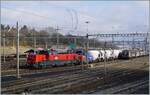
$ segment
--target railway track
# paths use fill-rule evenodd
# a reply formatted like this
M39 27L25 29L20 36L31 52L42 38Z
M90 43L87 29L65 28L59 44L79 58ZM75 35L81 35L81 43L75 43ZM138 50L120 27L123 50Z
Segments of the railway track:
M48 78L56 77L61 75L62 77L64 74L68 75L66 74L72 73L76 73L82 70L80 69L75 69L73 70L66 70L62 71L52 72L41 73L35 74L35 77L33 74L29 75L22 76L22 78L17 80L8 81L4 82L2 82L2 87L12 86L18 84L28 83L29 82L42 80ZM29 77L30 76L32 77Z
M90 95L90 93L93 94L130 94L134 91L147 85L148 85L149 81L148 83L148 77L143 77L145 78L140 78L137 80L132 81L134 80L129 81L131 82L125 82L124 80L124 83L118 82L120 83L113 81L115 82L111 82L111 83L106 85L102 85L96 89L88 92Z
M144 79L140 80L139 82L139 80L135 82L128 84L124 85L121 87L119 88L121 89L118 89L111 93L115 94L120 93L120 94L131 93L139 89L144 87L145 86L149 84L149 83L148 79Z
M62 71L68 69L66 70L71 69L69 70L78 68L81 66L69 66L71 67L68 66L66 67L60 67L56 68L58 67L52 68L53 67L42 69L20 69L20 75L26 75L38 73L51 72L58 71ZM2 76L16 76L16 70L8 70L6 71L2 71ZM86 67L86 65L83 66Z
M38 73L46 72L55 71L66 69L70 68L74 69L75 68L80 68L83 66L79 65L75 65L77 66L72 66L58 67L54 68L50 67L48 67L44 69L34 69L36 70L32 69L33 70L29 69L25 68L27 69L20 69L20 74L23 75L31 74ZM16 74L16 69L10 69L12 70L8 69L10 70L6 69L8 70L2 70L1 72L2 76L10 76L8 75L15 76ZM107 64L118 63L122 62L120 63L124 62L128 63L128 60L115 60L113 61L109 61L105 63ZM104 62L100 62L98 63L93 63L94 66L103 66ZM135 59L131 59L129 60L133 60ZM86 66L85 64L84 67Z
M94 78L96 79L94 80L86 81L79 84L76 84L72 85L71 89L67 89L66 91L63 90L59 92L58 91L56 92L52 92L55 93L78 93L76 94L81 93L83 92L81 91L85 91L87 93L86 91L90 91L88 90L93 89L100 85L102 85L106 83L107 84L112 83L116 81L119 81L120 79L124 80L122 79L128 77L128 80L130 75L130 79L135 78L137 74L137 72L135 71L130 72L132 71L130 71L126 74L125 74L120 73L119 75L117 71L114 71L116 72L111 71L110 76L107 76L105 81L104 79L106 78ZM51 92L48 90L46 90L50 92L47 93L49 93ZM113 76L116 75L117 74L117 76ZM81 89L78 89L79 88Z
M110 80L112 81L107 84L99 86L96 88L92 90L90 90L87 92L86 93L87 93L91 94L89 93L98 94L114 94L110 91L114 91L116 90L112 87L117 87L119 84L120 89L122 88L120 87L126 83L133 82L139 80L141 78L146 77L147 79L148 80L149 80L148 77L149 75L148 69L149 65L144 65L146 66L143 66L138 69L131 70L130 68L128 71L128 69L124 71L122 71L122 75L126 75L124 77L124 79L119 78L121 79L117 80L118 79L112 80ZM113 79L113 77L120 77L120 75L121 74L117 73L115 74L109 78ZM132 75L133 77L128 76L128 75ZM116 94L120 94L119 92ZM141 72L138 71L140 70ZM130 91L129 94L131 93ZM86 92L82 92L84 93ZM146 70L148 71L145 71ZM146 72L143 72L144 71ZM127 95L127 92L126 93Z
M72 72L70 75L69 75L65 74L65 76L63 75L59 76L58 75L56 80L55 78L57 77L54 77L52 78L51 76L51 79L40 80L35 82L34 81L29 83L27 83L27 85L26 84L22 85L23 84L15 85L15 87L19 88L23 87L24 90L25 87L23 86L29 86L28 84L30 84L30 87L32 84L32 86L39 85L41 83L43 86L43 81L46 81L45 85L46 84L48 83L46 82L50 83L54 83L54 81L58 81L56 82L57 84L59 79L62 83L63 82L70 77L68 76L71 76L71 78L69 78L74 80L72 81L76 80L74 78L75 75L77 79L80 79L78 78L83 76L79 75L78 74L78 73L73 74ZM2 90L3 91L7 89L7 92L10 91L8 89L10 89L11 92L12 88L11 90L12 87L7 87L9 88L5 88L6 89ZM82 73L79 71L78 71L78 72ZM76 76L76 75L77 75L78 76ZM87 74L87 76L88 76L88 75ZM64 79L65 77L65 80ZM60 82L59 81L59 83L60 83Z
M58 90L57 93L59 93ZM62 93L61 91L60 93ZM80 83L80 85L81 85L81 84ZM90 86L91 86L91 85L90 84ZM76 88L75 87L75 89L76 89ZM45 92L45 91L44 90L44 92ZM66 93L66 92L65 91L65 93Z
M45 71L43 72L34 73L22 74L22 77L28 75L32 75L33 74L38 75L36 74L41 74L45 75L45 73L48 73L50 76L50 73L52 73L56 74L62 72L70 72L71 71L72 72L76 70L80 70L82 68L75 67L77 68L70 68L66 67L68 68L60 68L62 69L59 68L56 72L54 68L54 72L53 70L50 70L50 72ZM14 83L14 79L11 84L11 82L6 83L8 84L9 84L9 85ZM2 85L5 84L7 84L3 81L3 77L2 79ZM101 67L103 70L103 66L100 64L98 65L101 65L97 67ZM110 67L110 65L114 65L117 66L117 64L108 64ZM24 81L22 80L16 80L17 82L20 81ZM122 61L123 63L127 61ZM12 74L12 76L13 76L13 75ZM15 76L15 75L14 74L14 76ZM5 76L4 75L4 77L5 77ZM6 77L7 77L7 76L6 75ZM6 80L6 82L7 82L7 81Z
M46 78L45 79L43 79L43 81L38 81L38 82L35 82L33 83L33 82L30 82L30 85L31 87L30 88L32 88L32 86L33 86L34 89L32 89L32 91L33 93L38 93L38 92L36 92L36 89L40 89L42 87L42 88L46 88L49 87L49 85L48 84L53 84L53 85L50 85L50 87L54 87L49 89L53 89L53 90L57 88L68 87L68 85L71 85L71 83L74 84L74 85L78 83L80 83L80 84L84 83L85 81L92 81L93 82L93 80L97 80L98 79L99 80L99 78L97 78L98 76L103 76L103 72L102 71L104 70L100 68L100 70L99 71L97 71L98 69L97 70L93 70L93 74L91 70L87 70L87 71L82 72L84 74L84 76L82 75L82 76L76 76L76 78L74 79L73 75L76 75L76 74L79 75L79 73L81 73L81 72L77 72L75 74L72 73L70 73L70 75L68 75L66 74L66 75L63 75L59 77L59 78L57 77L57 79L55 78L54 79L50 79L49 80L48 79L46 80ZM23 89L25 89L26 87L29 87L29 83L28 84L25 84L25 86L21 85L21 84L17 85L14 87L15 89L13 89L13 91L15 91L14 93L17 92L17 93L21 93L23 91ZM6 87L5 89L2 89L2 91L4 93L6 92L8 93L10 91L10 93L12 93L12 89L11 88L12 88L12 86L10 86L10 90L8 90L9 88ZM112 75L110 73L114 73L114 75L117 74L118 72L124 71L120 69L120 71L109 72L110 75ZM77 81L74 83L75 80L80 79L78 82ZM17 92L17 89L22 89ZM57 82L54 84L54 81L51 80L55 80L55 82ZM85 72L86 72L87 74L86 74L87 76L85 76ZM45 81L45 84L43 84L43 81ZM70 78L68 78L68 76L71 76ZM69 79L69 80L65 81L66 79ZM62 86L59 85L59 84L62 84ZM31 86L31 84L35 84ZM52 92L57 93L55 91ZM57 92L61 92L61 91L57 91ZM119 66L121 67L121 65L118 65ZM63 78L66 77L66 79ZM16 88L16 87L19 87L19 88ZM38 88L35 88L35 87L38 87ZM44 90L44 92L47 92ZM122 74L120 73L120 75ZM92 75L90 76L90 74ZM59 89L57 89L57 90L59 90ZM39 91L39 90L37 90L37 91ZM117 75L118 76L119 74ZM59 79L59 80L56 80ZM41 83L41 84L38 84ZM59 83L59 84L56 83ZM41 80L39 79L39 80ZM86 79L88 79L86 80ZM41 85L39 86L39 85ZM21 91L19 92L19 91ZM116 64L117 65L117 64ZM116 67L116 66L115 66ZM101 70L101 71L100 70ZM88 73L87 72L88 72ZM92 77L92 78L91 78ZM103 78L102 78L103 79ZM72 80L71 80L72 79ZM46 84L47 84L47 85ZM20 85L20 86L19 86ZM44 86L44 87L43 87ZM34 90L35 89L35 90Z

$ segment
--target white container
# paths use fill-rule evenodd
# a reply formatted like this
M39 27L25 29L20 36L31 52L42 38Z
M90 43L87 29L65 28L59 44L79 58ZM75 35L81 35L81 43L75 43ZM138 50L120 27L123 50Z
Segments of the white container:
M93 61L95 61L99 60L99 56L100 52L97 50L89 50L88 53L93 57Z

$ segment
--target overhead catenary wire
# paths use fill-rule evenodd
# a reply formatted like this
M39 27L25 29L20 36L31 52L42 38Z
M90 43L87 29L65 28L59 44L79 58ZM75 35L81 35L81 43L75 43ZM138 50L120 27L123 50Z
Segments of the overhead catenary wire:
M56 20L55 22L54 18L52 18L45 16L37 14L32 12L21 10L19 10L11 8L1 7L3 9L9 10L17 12L20 12L26 15L30 15L44 19L49 20L54 23L56 24L54 25L57 25Z
M20 10L12 8L4 7L0 7L3 9L9 10L17 12L22 13L25 15L31 15L35 17L41 18L47 20L51 21L49 22L54 22L50 24L54 24L54 27L59 24L56 22L56 19L52 18L49 17L44 15L40 15L36 13L22 10ZM73 15L71 11L72 9L71 10L67 8L66 7L67 12L71 15L72 22L71 26L72 25L71 27L73 29ZM62 27L65 28L70 28L70 27ZM76 26L77 28L77 23ZM77 16L75 17L77 18ZM75 20L77 21L79 20ZM74 9L74 11L75 11L75 10Z
M66 11L70 14L71 18L71 26L73 30L73 15L70 9L67 8Z
M53 20L55 19L52 19L46 16L39 15L35 13L32 12L32 13L28 11L19 10L11 8L2 7L3 9L12 10L10 11L20 12L26 15L30 15L42 18L43 19L49 20L54 22L56 24L54 25L59 25L56 23L57 22ZM73 14L71 12L70 10L67 11L70 11L69 13L71 14L72 20L72 29L73 27ZM68 27L62 27L65 28L70 28ZM63 30L64 30L64 29L63 28Z

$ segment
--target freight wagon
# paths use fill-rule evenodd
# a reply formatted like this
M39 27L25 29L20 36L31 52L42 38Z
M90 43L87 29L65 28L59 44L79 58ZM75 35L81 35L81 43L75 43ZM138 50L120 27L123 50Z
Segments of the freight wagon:
M146 52L142 50L123 50L123 51L119 53L119 57L117 58L122 59L126 59L138 57L145 56L146 54Z

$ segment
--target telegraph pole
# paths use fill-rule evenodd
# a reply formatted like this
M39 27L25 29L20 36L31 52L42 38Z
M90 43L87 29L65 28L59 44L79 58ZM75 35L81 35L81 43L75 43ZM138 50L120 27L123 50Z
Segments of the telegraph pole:
M87 21L85 22L87 25L87 33L86 37L87 41L86 48L86 53L88 52L89 43L88 36L89 38L88 31L88 24L91 22ZM86 55L87 66L89 64L88 60L87 56L88 58L87 54Z
M56 30L57 34L57 48L58 50L59 42L59 37L58 30L60 30L58 26L57 26Z
M87 54L89 45L87 44L89 44L88 37L89 35L87 33L86 37L87 41L86 46L86 56L87 66L89 64L88 59L88 58Z
M106 46L107 42L105 40L104 47L104 59L105 57L104 62L104 79L106 82L106 73L107 75L106 66Z
M123 41L123 50L124 48L124 39Z
M96 48L95 45L95 37L93 40L93 47L91 48Z
M17 60L17 78L20 78L19 69L19 34L18 23L18 21L16 25L17 33L17 42L16 46L17 44L16 48Z
M13 38L13 50L15 48L14 45L15 44L14 37Z
M5 30L4 28L4 32L3 45L3 61L5 64Z
M112 46L114 43L114 36L112 34Z
M78 38L74 37L74 42L75 46L77 43L77 39Z
M13 39L12 37L13 44L12 42L13 46L13 50L15 47L15 35L14 34L15 32L12 27L13 32L12 30L13 34Z
M45 47L47 50L47 41L45 37Z
M144 44L145 48L144 46L146 54L148 54L147 49L147 36L145 39L145 46Z
M134 39L135 40L133 35L133 40L132 41L133 45L132 43L133 49L135 49L135 43Z
M35 31L33 31L34 39L34 49L36 49L36 38Z

